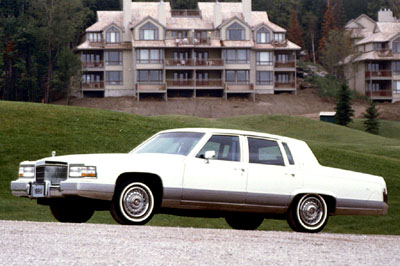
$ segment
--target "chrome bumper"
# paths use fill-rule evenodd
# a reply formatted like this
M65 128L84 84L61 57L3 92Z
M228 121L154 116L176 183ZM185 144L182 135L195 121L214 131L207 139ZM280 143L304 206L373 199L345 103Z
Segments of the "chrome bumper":
M67 180L62 182L56 186L46 182L46 194L45 198L60 198L68 196L78 196L88 198L104 200L111 200L114 192L115 184L109 184L95 183L85 180ZM11 191L14 196L33 198L31 194L31 188L35 180L31 179L20 179L11 182Z

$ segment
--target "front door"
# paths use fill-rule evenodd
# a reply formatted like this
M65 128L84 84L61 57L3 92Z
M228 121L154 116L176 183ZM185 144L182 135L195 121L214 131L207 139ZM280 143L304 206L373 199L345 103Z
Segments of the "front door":
M202 203L214 208L218 205L222 207L226 204L240 204L244 203L246 190L247 174L247 170L241 158L241 137L237 136L219 135L213 135L196 155L187 159L185 167L183 186L183 201ZM215 151L215 158L211 159L205 159L205 151Z

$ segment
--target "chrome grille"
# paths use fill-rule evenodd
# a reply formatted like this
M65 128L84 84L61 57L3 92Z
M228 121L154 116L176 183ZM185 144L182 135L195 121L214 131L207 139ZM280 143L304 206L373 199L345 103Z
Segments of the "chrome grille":
M46 164L45 165L41 165L36 167L36 182L39 183L44 183L45 180L50 181L52 185L56 185L60 184L60 181L66 180L68 171L66 163L56 163L46 162Z

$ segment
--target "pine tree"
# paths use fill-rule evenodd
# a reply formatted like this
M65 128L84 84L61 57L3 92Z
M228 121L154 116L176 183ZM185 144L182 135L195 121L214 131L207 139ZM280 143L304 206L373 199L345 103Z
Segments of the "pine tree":
M343 0L334 0L333 6L334 22L337 29L342 30L343 30L346 23L345 13L343 4Z
M352 103L351 98L350 91L347 85L343 84L337 96L337 101L335 109L336 111L335 120L336 118L336 123L340 125L347 126L351 121L352 123L352 118L354 115L354 111L351 106Z
M335 22L334 19L333 9L332 0L328 0L328 6L323 18L322 27L322 36L319 43L319 51L322 51L325 45L325 43L328 38L330 31L336 28Z
M370 101L370 103L365 112L363 115L366 120L362 123L364 123L365 131L374 134L378 134L379 132L379 123L378 121L379 111L376 107L375 103L372 101Z
M303 35L303 31L299 22L298 19L295 9L292 9L289 26L288 33L287 31L288 39L291 41L302 47L304 47Z

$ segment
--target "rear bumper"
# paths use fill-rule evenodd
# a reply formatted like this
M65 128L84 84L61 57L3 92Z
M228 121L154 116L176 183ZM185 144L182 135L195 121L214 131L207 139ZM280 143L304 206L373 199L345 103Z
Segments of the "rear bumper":
M335 215L383 215L388 213L389 205L385 202L380 201L358 200L338 200L336 208Z
M95 183L91 180L79 179L81 180L68 180L60 182L60 185L52 185L49 183L45 184L46 189L45 198L61 198L69 196L78 196L88 198L103 200L111 200L114 192L115 184ZM32 185L35 181L32 179L19 179L15 181L12 181L10 186L11 190L11 193L15 196L33 198L31 191Z

